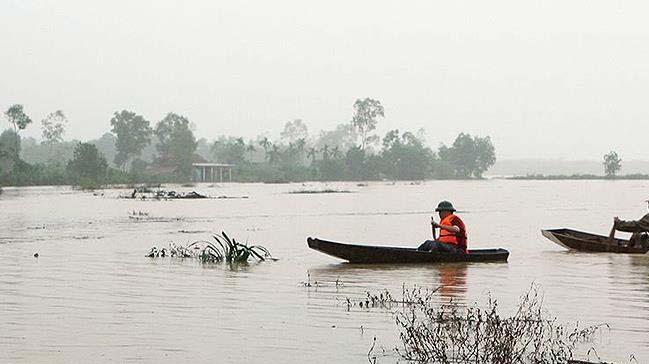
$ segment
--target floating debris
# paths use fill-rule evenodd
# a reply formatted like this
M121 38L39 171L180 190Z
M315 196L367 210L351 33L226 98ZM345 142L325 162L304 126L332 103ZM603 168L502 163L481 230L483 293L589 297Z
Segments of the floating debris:
M346 190L326 189L322 189L324 190L301 190L291 191L287 193L290 194L319 194L338 193L353 193L352 191Z
M210 198L209 196L197 193L196 191L192 191L187 193L173 191L173 190L168 191L159 189L154 191L147 188L136 188L128 195L120 195L119 198L128 199L151 200L161 200L184 199L206 199Z
M182 229L177 231L179 232L177 233L194 234L200 233L204 233L207 231L201 230L188 230Z
M320 287L320 283L318 281L314 281L312 284L310 277L310 273L307 273L307 281L305 282L300 282L299 285L300 286L307 288L315 287L316 288Z
M129 217L129 218L134 219L138 219L136 220L148 218L150 217L150 214L148 212L140 211L133 210L128 213Z

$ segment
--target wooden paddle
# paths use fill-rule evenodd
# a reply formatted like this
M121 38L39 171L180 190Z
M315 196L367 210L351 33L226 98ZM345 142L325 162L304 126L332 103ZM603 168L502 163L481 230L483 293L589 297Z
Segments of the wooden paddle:
M437 241L437 238L436 229L434 225L432 223L434 220L434 219L431 215L431 221L432 234L434 239L432 240Z

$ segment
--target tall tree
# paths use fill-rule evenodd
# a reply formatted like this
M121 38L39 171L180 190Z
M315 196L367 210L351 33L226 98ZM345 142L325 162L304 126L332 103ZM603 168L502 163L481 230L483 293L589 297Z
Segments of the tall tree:
M317 149L314 147L310 147L308 150L307 154L307 158L310 158L311 160L311 166L315 166L318 149Z
M255 146L253 144L251 140L246 146L246 151L249 155L248 157L248 161L252 163L253 159L253 154L256 150Z
M272 165L275 164L279 164L281 155L280 147L276 144L272 144L271 143L270 148L267 152L268 163Z
M13 168L17 161L16 156L19 152L21 148L21 141L19 136L11 129L5 129L0 135L0 169L5 173L13 172ZM16 138L18 138L18 143L16 146Z
M102 182L105 176L108 165L105 158L98 150L94 144L86 143L79 143L74 150L74 155L67 165L67 170L70 176L75 179L75 182L79 184L91 183L96 184Z
M477 156L476 161L476 165L474 171L475 177L481 178L488 169L495 164L496 160L495 148L489 136L483 137L479 137L474 137L475 148Z
M140 115L130 111L124 110L120 112L115 112L110 121L112 127L112 131L117 137L116 145L117 151L115 158L115 164L125 169L127 168L129 163L135 158L140 156L144 148L150 143L151 139L152 130L149 122Z
M269 154L269 149L271 148L272 144L267 137L263 136L265 137L259 137L258 139L258 143L264 150L266 159L268 159Z
M281 139L290 143L295 142L300 139L306 139L308 136L308 129L301 119L296 119L286 123L282 132L280 133Z
M363 152L366 146L379 139L376 135L370 133L376 129L377 117L384 117L384 109L380 102L380 101L369 98L362 99L357 99L353 106L354 108L354 114L352 120L352 124L360 137L361 137L361 143L360 147Z
M387 133L383 140L383 149L381 153L382 165L382 169L387 176L396 179L424 179L430 175L435 157L433 152L429 148L424 145L422 140L410 132L405 132L400 135L398 130L392 130Z
M156 126L154 133L160 142L157 146L159 154L159 162L161 165L173 167L175 172L179 177L186 178L190 177L192 169L192 163L197 144L196 139L191 129L189 120L185 116L170 112Z
M237 138L231 137L227 138L222 136L214 142L211 148L212 155L217 162L235 164L239 165L245 163L246 160L245 155L247 151L246 145L243 138Z
M621 168L622 164L621 165L622 160L615 151L611 151L604 155L603 159L604 170L607 177L614 177Z
M62 137L65 131L65 125L68 121L62 110L58 110L49 114L48 114L46 118L41 121L42 127L42 134L44 142L50 146L50 150L53 144L62 142L63 138Z
M438 149L438 155L442 162L448 163L454 167L456 177L465 178L469 178L473 176L477 178L481 178L484 172L495 163L496 159L495 153L495 149L489 137L472 137L470 134L460 133L455 140L451 147L443 145Z
M18 104L14 104L5 112L5 116L9 122L13 125L15 136L15 153L14 157L17 161L19 159L20 147L20 142L19 131L25 129L32 121L30 117L26 115L23 109L23 105Z
M320 149L326 145L339 147L340 150L345 152L356 145L357 135L354 126L350 123L343 123L336 126L335 130L321 131L315 143L315 148Z

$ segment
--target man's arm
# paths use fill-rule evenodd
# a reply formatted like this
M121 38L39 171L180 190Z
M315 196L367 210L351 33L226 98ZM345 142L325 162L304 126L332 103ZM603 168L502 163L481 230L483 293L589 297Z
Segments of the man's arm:
M460 228L458 226L452 225L442 225L434 221L432 222L435 227L438 227L447 231L452 232L456 234L460 232Z
M638 220L624 220L614 219L614 228L619 231L635 233L638 232L642 232L649 231L649 215L645 215L642 219Z

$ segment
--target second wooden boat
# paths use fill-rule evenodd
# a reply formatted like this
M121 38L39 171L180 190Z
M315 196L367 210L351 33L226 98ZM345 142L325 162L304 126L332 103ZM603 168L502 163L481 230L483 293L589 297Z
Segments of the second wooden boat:
M585 252L602 252L632 254L643 254L649 251L649 247L640 247L630 246L629 240L615 238L612 242L607 236L588 233L575 230L562 228L563 229L551 229L541 230L543 236L555 243L567 249Z
M315 238L308 238L307 243L310 248L321 252L347 261L351 263L363 263L367 264L380 263L425 263L448 262L506 262L510 253L504 249L475 249L471 250L466 254L431 252L419 251L415 248L359 245L342 243L323 240Z

